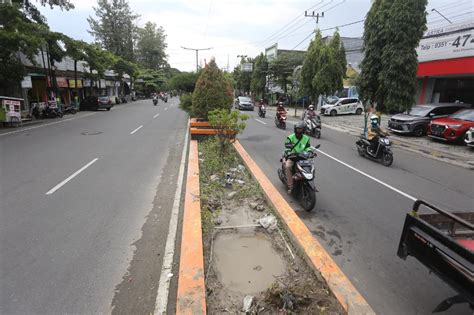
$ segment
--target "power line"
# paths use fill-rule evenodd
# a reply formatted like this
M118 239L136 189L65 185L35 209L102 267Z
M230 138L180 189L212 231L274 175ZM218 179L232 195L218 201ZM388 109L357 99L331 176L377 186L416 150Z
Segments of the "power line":
M363 19L361 20L345 24L340 25L333 27L324 29L320 29L321 32L324 31L340 28L356 24L361 23L365 21L365 19ZM311 35L315 33L315 31L313 31L307 36L293 48L291 49L293 50L296 48L309 38Z

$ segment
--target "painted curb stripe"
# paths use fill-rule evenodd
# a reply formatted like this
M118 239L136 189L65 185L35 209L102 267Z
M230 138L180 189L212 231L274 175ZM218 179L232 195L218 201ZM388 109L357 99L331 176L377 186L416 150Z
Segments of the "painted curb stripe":
M248 168L263 190L267 199L276 210L277 214L282 221L294 243L303 253L309 265L316 273L320 273L339 302L348 314L375 314L371 307L357 290L347 277L337 265L330 255L317 240L313 236L306 226L257 165L243 147L238 140L234 144L235 148Z
M199 175L198 144L197 140L191 140L189 148L188 169L187 173L183 220L182 224L183 228L182 234L178 285L176 314L206 314L206 294L204 276L204 266L201 221Z

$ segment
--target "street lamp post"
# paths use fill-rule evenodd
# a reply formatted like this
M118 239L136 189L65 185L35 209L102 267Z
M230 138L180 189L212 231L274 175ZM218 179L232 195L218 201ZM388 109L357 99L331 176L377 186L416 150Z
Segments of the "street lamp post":
M182 46L180 47L186 50L194 50L196 53L196 73L197 73L199 69L198 64L198 52L201 50L208 50L212 49L212 47L208 48L203 48L199 49L193 48L187 48Z

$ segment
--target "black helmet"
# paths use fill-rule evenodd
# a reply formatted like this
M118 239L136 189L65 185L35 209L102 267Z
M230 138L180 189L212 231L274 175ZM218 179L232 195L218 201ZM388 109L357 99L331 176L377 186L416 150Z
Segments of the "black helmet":
M300 133L303 133L306 126L304 122L302 121L299 122L294 125L294 131L296 134L297 132L298 134L297 129L301 129L303 131Z

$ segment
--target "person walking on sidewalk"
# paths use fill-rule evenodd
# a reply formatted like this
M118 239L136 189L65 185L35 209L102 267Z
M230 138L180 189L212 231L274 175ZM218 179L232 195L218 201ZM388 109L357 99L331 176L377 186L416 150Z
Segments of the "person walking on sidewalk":
M291 194L293 189L293 168L295 164L291 157L291 154L298 154L307 151L311 151L310 138L304 134L305 128L305 124L302 120L294 126L294 133L288 136L285 143L285 155L283 160L285 173L287 184L288 194Z

